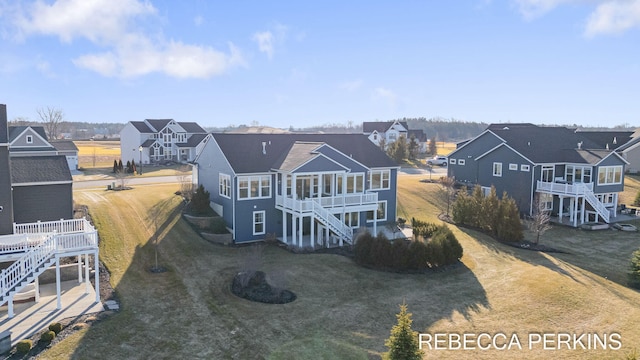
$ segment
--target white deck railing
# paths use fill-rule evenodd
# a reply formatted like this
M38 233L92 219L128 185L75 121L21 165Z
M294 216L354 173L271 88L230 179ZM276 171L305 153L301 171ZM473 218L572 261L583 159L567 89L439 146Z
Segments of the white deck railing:
M549 182L537 181L537 191L539 191L562 195L584 196L587 201L608 224L610 217L610 213L608 208L597 198L593 192L593 183L572 183L574 184L559 182Z
M584 195L588 191L593 192L593 183L574 183L572 184L564 182L546 182L538 180L537 183L537 189L540 191L544 191L556 194L580 195Z
M378 201L378 194L375 192L367 192L369 193L349 194L338 196L301 199L295 199L285 196L280 195L276 196L276 205L284 208L298 212L311 212L314 208L314 203L318 203L325 208L331 208L370 205L377 205Z
M4 248L2 253L17 252L24 252L23 256L14 262L7 268L3 270L0 276L0 304L6 302L11 292L19 291L20 284L30 277L37 276L36 271L44 271L41 266L55 255L67 253L79 250L94 249L98 247L98 239L97 232L86 219L74 219L49 222L40 222L28 224L14 224L14 230L20 233L0 237L0 248ZM37 233L37 230L42 230L42 233Z
M350 244L352 243L353 239L353 230L347 225L331 213L317 201L313 201L313 205L314 215L327 225L329 229L338 235L344 240Z

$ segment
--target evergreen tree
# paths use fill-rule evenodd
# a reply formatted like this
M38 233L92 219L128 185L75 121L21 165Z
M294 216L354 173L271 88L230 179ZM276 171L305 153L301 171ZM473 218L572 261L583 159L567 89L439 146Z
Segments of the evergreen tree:
M392 327L390 336L385 342L385 346L389 348L389 352L385 354L385 359L390 360L418 360L422 359L422 352L419 348L418 337L418 333L411 328L412 320L411 318L412 314L407 311L407 306L404 302L400 306L400 313L396 314L397 320L397 324Z
M121 160L120 158L118 161L118 171L121 172L125 169L124 168Z
M118 165L117 160L114 159L113 169L112 171L114 174L118 172L119 170L119 169Z
M633 252L631 262L630 271L628 275L628 285L633 288L640 289L640 249Z
M203 185L201 183L196 191L191 200L191 207L194 213L199 214L206 214L210 208L209 204L210 198L210 193L204 189Z
M131 163L130 161L127 161L126 166L126 173L130 173L132 172Z
M132 160L131 163L131 168L133 174L134 172L134 175L137 171L136 167L135 160Z
M436 140L434 136L433 138L431 138L428 144L428 153L432 155L436 155L437 153L437 149Z
M520 220L518 208L514 199L508 196L504 191L502 200L500 201L500 205L498 227L495 236L502 241L517 242L523 239L524 235L522 229L522 224Z
M633 205L638 206L640 206L640 192L639 190L634 200Z
M498 199L495 187L491 186L489 194L483 199L482 208L483 216L484 220L482 226L483 229L493 234L494 236L497 235L497 230L499 218L498 213L499 211L500 199Z
M417 158L419 150L419 144L414 134L412 134L410 138L410 140L408 144L408 155L409 159L413 160Z

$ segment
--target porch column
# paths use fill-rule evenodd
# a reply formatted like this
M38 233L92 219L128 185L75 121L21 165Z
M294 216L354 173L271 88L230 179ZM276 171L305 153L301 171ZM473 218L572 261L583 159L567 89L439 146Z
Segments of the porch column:
M283 225L282 231L283 235L283 241L286 245L287 243L287 214L283 209L282 211L283 217L282 221Z
M60 310L62 305L61 302L61 297L60 270L60 263L59 258L56 254L56 262L55 260L56 268L55 270L56 274L56 287L57 301L57 305L56 309Z
M293 174L291 174L291 193L292 199L296 200L297 199L297 195L296 190L297 190L296 177L295 173Z
M614 196L613 213L613 217L617 217L617 213L618 199L618 193L615 193Z
M37 276L34 281L35 289L35 303L37 303L40 301L39 286L39 276Z
M13 318L14 316L14 306L13 301L14 295L10 295L8 301L8 318Z
M292 229L292 245L294 245L295 246L297 242L296 243L297 237L297 231L296 227L297 223L297 216L292 214L292 221L291 225Z
M312 249L316 248L315 247L315 240L316 242L315 235L315 218L313 213L311 213L310 220L310 244Z
M89 253L85 254L85 294L89 293L90 289L90 274L89 257Z
M97 249L94 253L94 258L95 262L94 266L95 286L96 299L95 301L96 303L100 302L99 281L99 260L98 251ZM88 259L88 255L87 253L87 257ZM88 263L87 261L87 265L88 267Z
M581 224L584 224L585 222L585 206L586 198L584 197L582 197L581 212L580 211L581 219Z
M325 235L324 240L326 241L327 249L330 245L330 240L329 235L330 237L329 228L327 225L324 229Z
M373 216L374 220L373 225L374 236L377 236L377 209L373 211ZM366 222L366 219L365 220Z
M558 214L559 222L562 223L563 209L564 197L562 196L558 196L559 198L559 210ZM541 209L537 209L538 212Z
M78 271L78 283L82 283L83 282L82 277L82 255L78 255L77 269Z
M573 203L573 211L576 215L573 218L573 227L577 227L578 225L578 203L579 202L575 201Z
M304 216L300 216L299 219L299 247L302 248L303 246L303 222Z

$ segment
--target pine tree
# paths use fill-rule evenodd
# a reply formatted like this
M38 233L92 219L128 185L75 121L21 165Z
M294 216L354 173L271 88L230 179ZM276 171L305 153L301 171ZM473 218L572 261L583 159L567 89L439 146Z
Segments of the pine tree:
M640 289L640 249L635 251L632 255L630 270L628 277L628 285L633 288Z
M422 352L419 348L418 339L418 333L411 328L412 320L411 318L412 314L407 311L407 306L404 302L400 306L400 313L396 314L397 320L397 324L392 327L390 336L385 342L385 346L389 348L389 352L385 354L385 359L390 360L418 360L422 359Z
M124 170L124 169L121 159L118 162L118 171L121 172Z
M431 138L428 144L428 153L432 155L436 155L437 153L437 148L436 141L435 137L433 138Z
M126 166L126 173L130 173L132 172L131 163L130 161L127 161Z
M117 160L114 159L113 169L112 171L114 174L118 172L119 170L119 169L118 165Z

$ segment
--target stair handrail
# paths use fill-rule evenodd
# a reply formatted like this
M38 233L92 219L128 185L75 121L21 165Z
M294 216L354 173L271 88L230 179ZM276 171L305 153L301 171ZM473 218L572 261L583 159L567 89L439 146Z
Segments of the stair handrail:
M8 268L4 269L0 275L1 298L4 300L11 290L23 281L29 276L41 265L49 259L55 254L57 247L57 239L56 234L51 234L48 239L37 246L30 249L19 259L12 263Z
M353 231L350 227L345 224L332 214L325 208L316 200L314 198L313 202L313 209L314 213L325 221L329 226L334 228L334 231L338 232L348 243L352 243Z
M605 222L609 223L609 220L610 216L609 211L606 207L595 195L592 191L586 190L585 192L585 196L587 200L594 208L597 212L605 221Z

